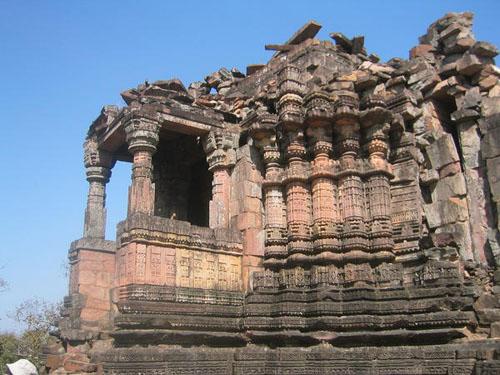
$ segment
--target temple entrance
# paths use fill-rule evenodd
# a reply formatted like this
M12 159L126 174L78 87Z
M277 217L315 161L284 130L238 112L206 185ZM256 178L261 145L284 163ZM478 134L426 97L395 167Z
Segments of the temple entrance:
M153 157L153 181L155 185L155 200L154 215L177 220L187 221L194 225L209 227L209 204L212 194L212 174L209 170L204 151L199 137L171 132L162 132L157 151Z

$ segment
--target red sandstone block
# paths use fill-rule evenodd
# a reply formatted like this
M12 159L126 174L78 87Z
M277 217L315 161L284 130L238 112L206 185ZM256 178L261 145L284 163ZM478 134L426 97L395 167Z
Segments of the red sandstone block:
M260 199L252 197L245 197L243 203L243 212L247 212L260 213L262 210L262 203Z
M86 307L94 309L98 309L110 311L110 298L103 299L94 297L92 296L88 296L86 300ZM108 291L108 296L110 293L108 289Z
M262 268L262 257L258 256L248 255L244 255L242 259L242 265L245 267L255 267Z
M88 285L84 285L80 286L80 293L84 295L88 298L92 298L102 300L109 300L109 288L97 287L98 286Z
M241 214L237 216L236 221L237 229L242 230L248 229L251 228L262 228L262 215L259 213L246 212Z
M261 186L257 183L249 181L244 181L242 185L243 185L243 190L244 196L257 198L261 199L262 197L262 190Z
M107 317L109 311L105 311L100 309L84 308L82 311L80 316L82 320L89 321L97 321Z
M53 355L55 354L51 354L47 355L46 363L45 365L52 370L54 370L63 366L64 359L64 355L63 354Z
M456 174L461 172L461 169L460 162L457 161L457 162L452 163L445 166L441 169L439 171L439 176L440 178L444 178L444 177Z
M67 372L72 373L85 373L94 372L98 369L97 368L96 364L84 362L79 361L70 359L70 360L65 361L64 368Z
M409 55L410 59L415 58L420 56L424 56L428 54L433 50L433 46L431 45L426 44L422 44L414 47L410 50Z
M243 247L245 255L262 256L264 255L264 240L265 232L261 229L252 228L244 231L243 236Z

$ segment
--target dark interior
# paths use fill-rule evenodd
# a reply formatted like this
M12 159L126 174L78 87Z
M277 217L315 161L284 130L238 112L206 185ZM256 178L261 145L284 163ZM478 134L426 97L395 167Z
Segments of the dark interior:
M173 219L187 221L194 225L207 227L209 223L209 203L211 199L212 179L212 174L209 170L204 151L199 137L170 132L161 133L157 151L153 157L153 180L155 184L155 215Z

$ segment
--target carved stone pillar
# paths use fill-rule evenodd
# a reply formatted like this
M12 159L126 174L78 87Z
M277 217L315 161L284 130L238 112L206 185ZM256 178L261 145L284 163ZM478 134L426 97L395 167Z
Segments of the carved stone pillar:
M365 252L368 248L368 239L365 223L366 216L364 188L361 176L361 165L358 158L360 132L357 95L347 91L338 91L335 96L335 107L336 111L335 118L335 128L339 141L338 145L340 154L339 200L342 208L343 220L342 247L344 252L349 252L348 261L357 261L366 260Z
M153 215L154 211L154 186L152 182L152 157L155 152L159 139L159 126L158 122L144 118L133 118L127 122L125 126L126 137L129 152L133 155L132 182L129 192L129 197L128 214L141 213L149 215Z
M332 130L333 108L329 97L321 93L313 93L305 97L306 121L309 127L308 133L314 157L312 164L311 180L313 218L313 235L315 252L337 252L340 248L340 243L336 226L340 221L337 193L337 186L333 180L334 163L330 156L332 149Z
M276 134L276 128L277 119L275 115L267 114L260 116L256 123L251 126L250 133L256 146L261 150L265 167L265 178L263 185L265 212L265 226L266 236L265 241L264 264L268 267L272 268L282 265L287 255L286 244L287 244L286 229L286 211L283 193L282 181L283 169L281 165L281 155Z
M231 171L236 161L236 157L234 147L237 142L236 134L220 131L211 131L204 140L203 145L206 153L209 166L209 170L213 172L212 193L212 199L209 205L209 224L210 228L228 228L230 221L230 212L229 208L231 191Z
M105 189L111 175L112 157L108 152L98 149L98 143L96 137L91 137L86 140L84 144L84 163L86 170L87 181L89 182L89 186L87 202L85 213L84 229L83 238L96 238L105 239L106 216L105 199L106 194Z
M392 258L391 254L394 244L392 237L391 208L391 202L390 179L392 176L390 165L387 160L388 146L388 134L390 127L389 123L392 117L390 112L380 107L377 107L367 110L363 115L361 120L362 124L365 129L366 147L368 154L369 168L367 178L366 189L370 211L371 225L369 236L370 240L370 247L371 251L383 257Z
M286 201L287 215L288 237L289 241L288 246L288 250L291 254L296 253L309 254L312 250L311 234L312 214L312 206L310 190L308 182L309 172L305 159L306 151L303 132L300 128L296 130L289 130L287 134L289 142L286 152L287 164L286 177L284 181L286 185Z
M288 252L293 256L288 258L298 260L303 258L296 253L309 254L312 250L311 234L312 214L311 196L308 183L309 173L308 163L305 159L306 153L303 125L302 97L304 90L304 85L301 80L301 72L296 66L287 65L278 72L278 81L279 99L278 104L279 122L285 133L287 140L286 152L287 166L285 178L283 182L286 187L286 203L288 238Z

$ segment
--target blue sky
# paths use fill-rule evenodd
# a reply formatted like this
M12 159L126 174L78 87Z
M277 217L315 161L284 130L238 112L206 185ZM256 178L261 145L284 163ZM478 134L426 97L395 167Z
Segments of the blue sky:
M0 186L0 276L9 282L11 288L0 294L0 331L18 329L5 315L25 299L37 296L52 301L62 300L67 288L64 266L70 241L81 237L87 189L82 161L82 145L87 128L105 104L123 105L119 93L144 81L178 77L187 85L222 67L236 67L243 71L248 64L265 63L273 53L264 50L264 44L284 42L310 18L324 25L318 36L327 40L329 32L339 31L349 36L364 35L367 51L378 53L384 60L398 56L406 58L409 50L432 22L447 12L471 10L475 13L474 31L477 38L500 45L499 20L500 2L495 0L471 1L290 1L134 1L0 0L0 128L2 174ZM127 189L130 179L130 165L118 163L108 187L108 216L107 237L113 240L115 224L125 217Z

